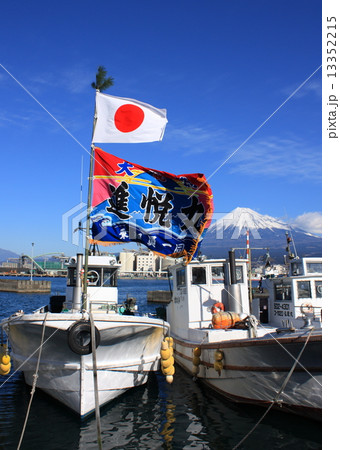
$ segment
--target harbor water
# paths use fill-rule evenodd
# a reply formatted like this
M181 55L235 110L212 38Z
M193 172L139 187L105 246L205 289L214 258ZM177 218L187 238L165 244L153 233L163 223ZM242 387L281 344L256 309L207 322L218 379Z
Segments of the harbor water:
M233 449L249 432L260 419L265 410L259 407L233 404L204 388L177 366L173 384L168 385L161 373L152 374L147 384L129 391L101 409L101 424L103 449L211 449L226 450ZM83 422L69 410L37 389L34 396L21 449L97 449L96 419L92 416ZM321 424L298 417L271 410L238 449L321 449ZM17 449L30 398L30 388L25 385L22 373L12 370L9 377L0 376L0 450ZM30 312L49 302L49 295L65 294L66 280L62 278L51 278L51 294L22 294L6 292L0 292L0 320L21 309ZM122 279L118 281L120 302L128 296L136 297L140 312L154 312L160 305L147 302L147 290L168 290L168 281L153 279Z

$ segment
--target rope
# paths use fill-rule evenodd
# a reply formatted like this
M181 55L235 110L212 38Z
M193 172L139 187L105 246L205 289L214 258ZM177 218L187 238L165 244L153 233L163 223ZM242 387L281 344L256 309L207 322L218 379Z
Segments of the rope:
M97 429L97 438L98 448L101 450L102 448L101 432L100 413L99 401L98 390L97 364L96 355L96 343L95 328L93 316L92 312L89 312L89 316L91 328L91 343L92 351L93 373L94 390L95 404L96 427Z
M20 449L24 435L29 415L32 402L36 387L40 362L42 350L43 342L44 344L44 339L46 324L47 317L48 313L46 312L43 324L43 328L42 333L41 340L37 362L36 370L33 376L33 381L32 386L31 395L26 415L25 420L17 449L18 450Z
M284 390L292 375L298 363L298 362L302 355L308 342L310 337L313 330L310 330L305 342L298 356L289 372L282 385L275 397L265 412L255 425L253 427L236 446L234 446L232 450L236 450L249 436L257 428L264 418L269 412L274 405L275 403L279 403L278 400L279 397Z
M0 390L18 371L20 371L22 367L26 364L26 362L30 360L33 356L39 349L39 347L27 357L26 360L21 363L6 379L0 386ZM53 337L55 333L61 329L62 328L57 328L46 340L44 343L44 344Z

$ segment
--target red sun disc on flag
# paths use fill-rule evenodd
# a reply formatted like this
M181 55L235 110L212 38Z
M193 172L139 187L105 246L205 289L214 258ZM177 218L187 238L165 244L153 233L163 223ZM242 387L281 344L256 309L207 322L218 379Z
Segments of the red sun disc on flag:
M135 130L143 123L144 119L144 111L139 107L135 105L130 104L126 104L119 107L116 112L114 118L115 125L118 130L124 133L131 132Z

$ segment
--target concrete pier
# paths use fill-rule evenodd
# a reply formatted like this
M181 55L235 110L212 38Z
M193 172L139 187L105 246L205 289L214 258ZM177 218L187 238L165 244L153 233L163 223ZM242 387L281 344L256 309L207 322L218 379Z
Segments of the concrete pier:
M147 294L147 300L148 302L161 303L169 303L171 300L171 292L169 291L160 290L156 290L154 291L148 291Z
M0 291L5 292L28 293L51 293L51 281L43 280L21 280L15 279L17 280L7 279L0 279Z

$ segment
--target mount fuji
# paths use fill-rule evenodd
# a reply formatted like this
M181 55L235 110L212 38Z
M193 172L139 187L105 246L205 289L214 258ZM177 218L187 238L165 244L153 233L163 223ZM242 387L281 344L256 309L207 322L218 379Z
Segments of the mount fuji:
M277 263L283 263L283 255L287 254L286 247L286 231L292 239L291 251L299 256L321 256L322 252L322 238L296 227L291 226L283 221L267 215L262 215L248 208L242 208L238 207L227 214L219 218L215 216L217 220L210 225L203 239L201 246L201 253L212 258L223 258L228 257L228 251L233 248L243 250L236 250L237 257L245 256L246 252L246 233L249 229L250 247L252 250L251 255L254 262L266 253L268 248L271 258Z

